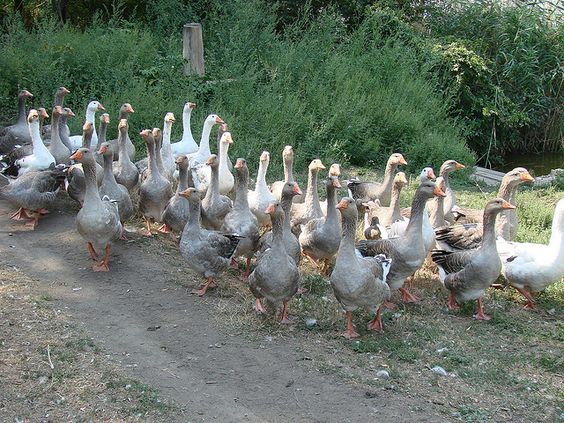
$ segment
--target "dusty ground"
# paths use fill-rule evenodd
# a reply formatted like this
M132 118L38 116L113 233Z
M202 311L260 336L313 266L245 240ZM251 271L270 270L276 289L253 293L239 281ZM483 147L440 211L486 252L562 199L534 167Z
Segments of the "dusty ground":
M447 313L443 305L446 296L428 274L416 281L415 293L423 299L422 304L384 313L384 334L367 333L363 328L370 315L355 315L355 323L363 336L358 341L346 342L337 336L343 325L343 316L332 296L327 281L305 266L304 284L310 291L290 303L299 323L290 327L280 327L269 318L258 317L253 314L251 297L233 269L220 280L220 287L201 300L188 292L201 281L187 269L174 244L162 238L148 239L132 235L127 242L120 241L113 248L109 274L91 273L87 251L74 226L74 215L55 210L32 232L7 218L9 207L0 201L0 262L4 275L35 281L27 284L30 297L48 298L44 306L59 310L82 331L71 335L87 341L87 352L102 355L116 382L100 377L99 384L120 389L101 391L110 398L124 394L123 385L141 386L139 393L152 388L149 402L141 396L142 411L124 411L117 406L96 417L105 420L150 416L150 420L175 421L337 422L352 421L530 421L562 419L563 365L562 353L563 332L561 291L553 291L540 300L539 311L524 313L511 295L493 293L485 307L494 316L490 324L471 320L471 307L458 314ZM28 406L28 394L18 395L11 394L0 407L2 421L25 417L37 422L44 417L45 412ZM58 405L68 415L79 415L81 402L60 392L67 399ZM35 402L48 403L56 395L51 388L34 397ZM8 327L8 336L27 335L18 325ZM449 373L441 377L429 369L438 364ZM306 318L317 318L317 324L309 331L304 324ZM390 378L376 377L378 370L387 370ZM0 361L0 375L9 372Z
M73 215L55 210L41 222L35 231L28 231L21 223L8 220L9 208L5 202L0 202L0 250L2 266L6 269L15 267L27 277L38 281L31 289L34 296L49 295L49 303L71 315L73 321L84 323L84 329L95 345L107 353L110 360L130 377L140 381L159 391L163 400L172 400L179 410L162 417L167 421L238 421L273 422L304 421L333 422L373 420L377 416L384 421L401 420L409 416L410 421L443 421L445 417L438 414L428 402L398 394L391 390L380 391L376 396L367 394L366 387L341 378L336 374L319 372L304 348L315 350L319 348L315 342L292 341L291 337L252 339L244 333L232 331L233 326L224 324L213 316L215 309L201 299L188 294L186 289L200 282L185 266L175 248L164 241L142 239L132 236L130 241L117 243L112 252L111 271L104 274L91 272L89 259L82 240L75 230ZM0 411L5 421L13 421L17 417L37 421L44 416L43 411L31 409L27 404L26 395L9 397L9 404ZM80 404L69 397L65 406L68 410L79 409ZM17 325L9 331L17 331Z

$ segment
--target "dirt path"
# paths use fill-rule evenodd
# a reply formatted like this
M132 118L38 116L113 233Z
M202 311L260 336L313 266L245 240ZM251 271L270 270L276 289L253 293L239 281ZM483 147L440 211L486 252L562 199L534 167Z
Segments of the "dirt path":
M127 368L132 376L159 390L163 397L174 400L184 411L178 421L283 422L406 421L444 421L444 417L434 413L425 402L385 392L369 399L364 388L341 380L336 376L319 373L303 358L304 354L286 339L269 342L250 341L244 336L230 334L217 324L205 302L186 293L185 285L196 285L195 276L185 269L182 258L173 248L167 249L161 241L134 237L128 242L121 241L114 246L109 273L92 273L83 240L75 230L74 215L56 209L43 220L34 232L25 229L22 223L9 221L8 214L12 210L6 202L0 200L0 255L2 263L14 266L31 277L40 281L46 292L55 298L57 306L67 308L76 319L83 322L89 335L117 361Z

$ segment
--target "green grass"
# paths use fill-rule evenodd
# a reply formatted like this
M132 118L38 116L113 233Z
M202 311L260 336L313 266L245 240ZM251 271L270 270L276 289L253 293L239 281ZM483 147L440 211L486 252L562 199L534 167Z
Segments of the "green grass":
M162 415L173 411L177 408L166 402L161 401L157 390L149 386L134 379L120 377L116 378L109 376L110 380L106 382L107 389L114 391L114 396L129 398L129 401L133 400L130 408L125 408L124 413L126 415L144 416L157 414Z

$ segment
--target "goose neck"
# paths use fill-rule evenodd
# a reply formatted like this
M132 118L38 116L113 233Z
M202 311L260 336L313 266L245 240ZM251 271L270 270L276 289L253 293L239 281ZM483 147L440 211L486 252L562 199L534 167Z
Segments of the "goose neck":
M228 155L229 143L221 143L220 141L219 152L219 169L221 172L228 171L228 161L227 159Z
M421 191L417 191L414 198L412 203L411 214L409 222L406 229L406 235L405 239L415 240L422 239L422 230L423 214L426 209L426 203L428 199Z
M341 220L342 224L342 228L341 230L342 236L337 256L337 260L344 259L353 263L353 258L356 262L355 251L355 247L356 223L357 218L352 214L343 215Z
M189 107L188 110L184 110L183 113L183 136L182 140L185 140L192 139L191 124L191 110Z
M53 115L51 125L51 144L54 145L62 145L62 142L60 136L59 130L61 121L61 116L57 113L53 113Z
M197 199L189 199L189 216L188 221L183 231L183 236L186 234L193 233L191 234L197 233L200 229L200 201Z
M496 246L496 241L495 224L496 218L498 213L493 213L487 210L484 212L483 223L483 231L482 246L485 247Z
M390 188L393 181L395 169L396 169L398 165L396 164L391 163L387 163L382 184L382 186L383 186L389 189Z
M99 132L98 137L97 148L99 149L102 143L106 141L107 123L103 122L101 122L99 126Z
M283 213L275 213L271 215L272 231L272 242L271 247L277 248L283 248L283 223L285 219Z
M285 182L294 182L293 171L293 158L291 157L285 157L283 162L284 166L284 172Z
M327 186L327 203L326 218L326 222L336 223L338 220L336 205L337 190L333 185Z
M309 208L314 204L319 202L319 198L317 188L317 182L318 170L314 169L310 169L308 175L308 181L305 200L305 204L307 204Z
M185 167L180 167L179 170L179 183L177 188L177 192L181 192L187 189L188 189L188 169Z
M258 192L263 192L268 189L267 185L266 184L266 175L268 166L268 162L260 160L262 161L259 162L259 166L257 174L257 179L255 189Z
M236 193L235 197L234 206L239 209L248 208L248 190L247 186L248 182L248 174L239 175L236 179Z
M22 95L18 98L18 120L17 122L21 124L25 124L26 122L26 111L25 107L26 101L26 96Z
M211 166L211 172L210 183L206 192L206 194L205 198L210 199L219 196L219 171L217 166Z
M202 133L199 149L199 152L207 157L212 154L211 153L209 142L212 127L214 123L206 121L203 128Z
M400 199L401 187L398 186L394 184L392 188L391 199L390 204L390 208L392 211L392 222L396 221L401 219L400 203Z
M84 174L86 190L85 193L85 201L94 202L101 202L98 190L96 179L96 162L93 160L83 160L82 165Z
M155 143L153 142L151 143L147 143L147 148L149 167L148 167L150 175L159 173L159 171L157 165L156 158Z
M444 218L444 197L435 197L433 200L434 204L430 211L430 220L433 227L436 228L446 226L446 222Z

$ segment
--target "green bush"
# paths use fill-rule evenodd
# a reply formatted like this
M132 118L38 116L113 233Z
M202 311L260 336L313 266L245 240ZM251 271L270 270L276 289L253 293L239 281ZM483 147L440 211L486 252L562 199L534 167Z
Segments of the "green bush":
M233 0L214 7L204 22L207 76L203 79L183 76L179 30L175 36L166 38L162 34L167 25L178 26L181 20L156 20L157 31L144 24L123 20L117 11L107 24L97 18L83 32L45 18L28 32L16 18L7 22L1 42L0 73L0 108L12 111L18 86L24 86L36 95L33 105L50 105L55 87L63 83L72 91L66 103L80 116L70 123L72 132L79 133L86 104L92 99L101 100L113 119L108 136L116 136L116 113L122 102L130 102L136 111L131 118L131 133L141 156L144 152L138 132L145 127L161 126L165 111L175 112L179 121L173 129L173 140L179 139L181 130L180 117L183 103L189 99L199 104L194 113L194 135L199 133L205 115L214 111L229 123L235 141L231 157L243 156L255 162L264 148L272 153L274 168L281 169L280 153L285 144L293 144L297 153L297 169L302 169L315 156L327 161L382 167L391 152L400 151L405 154L413 173L430 162L436 167L450 157L470 165L475 161L462 136L462 127L448 116L447 98L440 93L419 48L415 34L392 12L375 10L353 31L349 31L340 14L329 8L313 18L304 17L280 34L276 32L276 9L260 1ZM167 7L175 4L174 0L150 3L147 7ZM187 8L178 13L191 13Z

